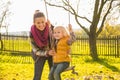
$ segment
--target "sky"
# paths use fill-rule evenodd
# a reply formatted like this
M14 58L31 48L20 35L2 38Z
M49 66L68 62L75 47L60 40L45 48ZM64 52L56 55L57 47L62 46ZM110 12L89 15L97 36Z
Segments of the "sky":
M46 16L46 11L45 7L44 0L12 0L12 4L11 5L10 10L12 13L11 18L9 22L10 24L8 28L9 33L10 32L25 31L29 31L31 26L33 23L33 15L35 10L39 10L43 12ZM68 12L67 12L64 10L59 8L53 7L47 5L48 13L48 18L51 22L52 24L56 26L58 25L62 25L66 27L68 24L69 23ZM80 5L80 9L81 7L80 12L79 10L81 16L85 16L90 19L91 18L88 14L92 13L91 12L91 6L85 6L90 4L87 1L89 0L81 0ZM71 25L72 23L73 29L80 29L80 28L75 21L72 15L70 17L71 20L70 21ZM90 24L85 23L82 19L81 22L84 26L84 23L86 27L87 26ZM71 3L75 3L75 1L73 0L71 0ZM119 20L120 22L120 19Z
M34 11L38 9L38 10L42 11L46 16L46 11L44 1L42 0L13 0L12 5L10 8L10 9L12 13L10 22L10 26L8 27L8 31L10 32L14 31L12 32L21 31L29 31L31 26L33 23L33 17ZM63 9L59 9L54 7L51 7L47 5L48 13L48 19L50 20L52 24L59 25L67 26L68 22L68 12L64 11ZM73 20L71 24L75 24L74 23L76 24L75 20L74 22ZM77 26L75 27L73 28L80 28Z
M29 31L31 26L33 23L33 14L36 9L42 9L42 7L40 7L44 4L39 0L13 0L13 2L10 11L11 9L12 15L10 23L10 26L8 30L11 32L11 31L15 32L16 31Z

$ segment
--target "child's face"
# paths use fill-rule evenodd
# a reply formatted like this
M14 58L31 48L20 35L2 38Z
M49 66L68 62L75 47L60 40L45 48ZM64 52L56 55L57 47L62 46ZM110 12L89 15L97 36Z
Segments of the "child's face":
M53 35L55 39L59 39L63 38L63 34L62 30L58 28L59 29L55 29L54 31L54 34Z
M45 22L45 18L43 17L37 17L39 18L35 18L35 22L33 23L37 26L35 27L41 31L43 31L44 30L46 26Z

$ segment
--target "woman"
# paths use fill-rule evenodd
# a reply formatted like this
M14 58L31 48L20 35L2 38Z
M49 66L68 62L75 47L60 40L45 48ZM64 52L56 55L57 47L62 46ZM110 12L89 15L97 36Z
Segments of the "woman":
M33 25L31 26L30 37L32 49L32 57L35 62L34 65L34 76L33 80L41 80L42 73L44 65L46 61L47 60L48 60L49 68L50 70L51 68L53 63L52 60L52 56L50 56L49 57L48 52L49 54L52 53L51 46L53 46L49 43L52 43L52 33L53 25L52 27L49 21L46 21L44 14L41 12L38 11L40 10L36 10L36 11L33 17Z

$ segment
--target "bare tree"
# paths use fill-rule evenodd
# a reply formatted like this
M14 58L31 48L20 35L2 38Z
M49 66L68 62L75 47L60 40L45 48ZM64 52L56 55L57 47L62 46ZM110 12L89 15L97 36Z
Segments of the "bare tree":
M10 13L9 8L10 4L11 4L9 0L5 1L7 0L0 0L0 30L3 28L5 28L7 32L8 27L7 29L8 25L8 22L6 22L8 18L8 16ZM1 37L1 30L0 32L0 51L3 47L3 43Z
M101 32L104 26L104 24L108 14L109 14L112 8L112 3L113 5L114 0L90 0L88 1L93 1L93 3L89 5L92 5L93 7L92 11L91 9L92 16L91 20L88 20L90 19L84 16L80 16L78 12L78 9L80 8L78 8L80 0L77 1L79 2L76 2L77 10L75 10L75 9L70 2L71 2L71 0L60 0L62 1L61 3L57 1L61 1L59 0L54 0L54 1L58 2L58 5L56 2L56 4L52 2L53 0L48 1L43 0L47 3L46 4L50 5L48 6L53 6L57 7L62 8L67 11L71 13L74 17L78 25L86 32L89 37L89 44L90 50L90 54L93 59L94 60L98 60L99 58L97 52L96 39ZM82 23L78 20L81 19L82 19L86 21L90 24L89 29L82 25ZM62 5L60 4L62 3Z
M11 3L9 0L5 1L4 0L0 0L1 4L0 2L0 12L1 10L0 15L0 31L2 27L4 27L6 30L8 25L7 18L8 20L9 16L11 13L9 10L9 5L10 7ZM2 32L0 32L0 33L1 33Z
M120 0L115 0L113 6L113 7L110 14L108 16L106 21L109 23L112 23L110 24L115 25L117 21L120 17Z

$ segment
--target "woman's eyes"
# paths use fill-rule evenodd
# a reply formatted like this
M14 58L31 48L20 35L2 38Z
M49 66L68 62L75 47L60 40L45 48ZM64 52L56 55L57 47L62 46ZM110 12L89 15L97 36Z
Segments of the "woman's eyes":
M37 24L44 23L44 21L40 22L37 22Z
M40 22L37 22L37 24L40 24Z

